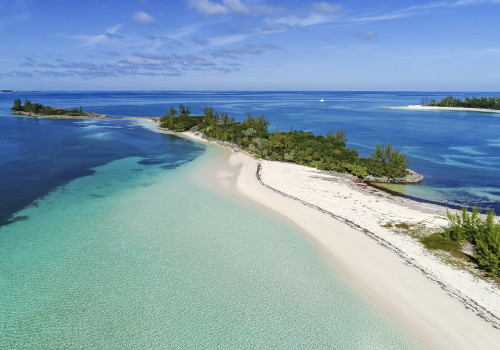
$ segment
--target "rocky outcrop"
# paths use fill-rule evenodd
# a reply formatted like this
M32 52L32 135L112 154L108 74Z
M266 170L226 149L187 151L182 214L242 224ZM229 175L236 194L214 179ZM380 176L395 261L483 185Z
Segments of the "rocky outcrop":
M423 180L424 176L413 171L409 169L409 174L403 177L395 178L379 177L375 177L371 175L367 176L363 179L364 182L385 183L408 184L414 184L419 183Z

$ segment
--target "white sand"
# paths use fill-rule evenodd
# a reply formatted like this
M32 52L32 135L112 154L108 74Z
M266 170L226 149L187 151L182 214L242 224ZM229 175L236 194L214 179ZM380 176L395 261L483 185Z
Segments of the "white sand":
M464 111L472 112L495 113L500 113L500 110L485 109L477 108L452 107L443 107L433 106L413 105L405 105L407 106L387 107L382 107L380 108L393 109L405 109L424 110L428 110L451 111Z
M251 200L268 209L268 212L284 216L304 231L315 243L335 270L357 289L367 299L380 305L431 348L454 349L495 349L500 343L500 331L492 326L499 326L500 304L500 291L483 280L476 280L470 273L454 269L423 249L419 242L405 235L396 234L380 225L389 221L416 222L424 221L429 227L439 228L446 224L443 208L392 196L354 183L344 176L332 176L318 170L287 163L262 161L261 181L256 177L259 162L246 154L226 151L221 158L212 161L213 177L203 174L204 179L225 192L245 201ZM189 133L182 133L186 136L201 140L199 136Z

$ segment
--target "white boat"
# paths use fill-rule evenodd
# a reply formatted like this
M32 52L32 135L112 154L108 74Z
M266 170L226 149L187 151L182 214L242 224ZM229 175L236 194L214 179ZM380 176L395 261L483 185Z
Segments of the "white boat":
M325 102L325 100L324 99L320 99L319 102Z

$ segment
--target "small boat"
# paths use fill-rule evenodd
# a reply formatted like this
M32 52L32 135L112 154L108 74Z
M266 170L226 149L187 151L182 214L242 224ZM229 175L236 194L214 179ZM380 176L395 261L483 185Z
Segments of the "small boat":
M323 98L318 101L320 102L325 102L325 100Z

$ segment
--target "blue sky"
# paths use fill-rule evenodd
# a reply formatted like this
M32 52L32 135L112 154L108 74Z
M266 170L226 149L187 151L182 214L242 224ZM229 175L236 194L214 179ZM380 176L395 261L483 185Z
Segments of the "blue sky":
M500 79L498 64L500 57L500 0L386 1L353 0L349 1L195 0L162 1L158 0L0 0L0 89L47 90L343 90L419 90L498 91Z

